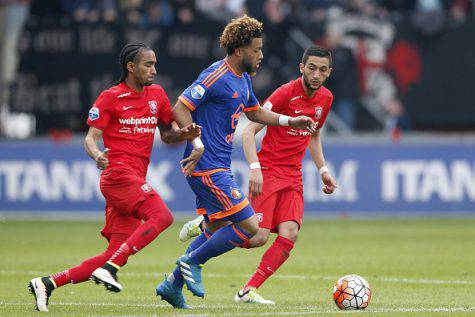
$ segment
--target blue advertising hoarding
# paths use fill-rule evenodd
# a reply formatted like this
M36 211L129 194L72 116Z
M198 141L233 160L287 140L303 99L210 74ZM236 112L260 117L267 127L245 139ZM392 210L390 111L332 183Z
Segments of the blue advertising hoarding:
M327 144L324 148L326 160L339 185L338 190L331 196L322 193L320 178L314 164L308 156L303 161L305 212L325 212L346 213L350 212L429 213L440 213L475 212L475 144L420 144L395 144L364 145L358 144ZM86 154L81 144L55 144L48 142L2 142L0 146L0 211L99 211L104 209L104 200L99 189L99 173L94 163ZM173 147L167 146L156 147L153 153L147 180L157 191L173 211L194 211L194 196L177 165L182 156L183 145ZM247 192L248 166L238 145L233 154L233 171L244 192Z

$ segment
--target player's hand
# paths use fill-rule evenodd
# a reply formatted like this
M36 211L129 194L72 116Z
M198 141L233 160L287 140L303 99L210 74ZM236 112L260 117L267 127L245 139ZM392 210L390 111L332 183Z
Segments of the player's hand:
M262 173L260 168L254 168L250 170L249 185L249 193L250 195L255 197L261 194L262 192L263 178Z
M299 116L297 117L293 117L289 119L289 126L300 129L304 129L313 134L316 130L316 125L312 118L305 116Z
M322 181L324 185L322 189L322 191L326 194L332 194L338 187L336 182L330 174L329 172L325 172L321 177Z
M100 152L100 154L96 156L96 160L95 158L97 168L101 170L104 170L108 165L109 164L108 155L110 151L110 149L109 148L105 148L103 152Z
M186 158L180 161L181 166L182 164L182 169L185 176L186 177L190 177L194 171L195 168L204 152L205 148L201 147L202 148L193 149L189 156Z
M197 123L191 123L191 124L180 129L180 132L182 136L185 140L192 140L196 138L201 137L201 126L196 124Z

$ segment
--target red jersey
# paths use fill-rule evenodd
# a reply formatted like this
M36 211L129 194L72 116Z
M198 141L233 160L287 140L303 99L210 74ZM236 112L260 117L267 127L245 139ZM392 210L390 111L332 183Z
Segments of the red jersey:
M261 149L258 153L259 161L263 170L280 177L295 179L301 179L302 175L301 168L304 155L311 138L310 132L286 126L267 126L267 131L262 142ZM313 98L309 98L306 94L302 86L302 78L299 78L283 85L273 92L263 105L263 107L274 112L293 117L304 115L312 118L317 124L318 128L322 127L329 112L332 103L333 97L332 93L326 88L322 86L317 90Z
M143 91L139 93L129 87L123 82L102 92L97 99L90 110L87 122L88 125L103 131L104 146L110 149L108 167L121 166L132 170L145 178L149 162L157 124L169 125L174 119L167 95L160 85L145 86Z

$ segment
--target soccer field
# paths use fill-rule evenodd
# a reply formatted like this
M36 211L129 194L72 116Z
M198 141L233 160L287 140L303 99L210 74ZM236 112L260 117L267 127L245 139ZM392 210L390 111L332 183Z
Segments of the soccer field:
M55 291L50 299L49 314L53 316L171 316L246 316L301 315L336 316L341 314L383 316L475 316L475 218L432 218L428 219L328 220L306 220L299 239L288 261L259 291L265 297L277 302L273 307L234 304L233 297L255 269L265 248L250 250L236 250L207 263L203 271L206 294L204 299L194 298L185 290L188 303L196 308L192 310L175 310L154 296L155 287L172 268L174 262L184 251L185 245L177 241L177 235L182 223L175 224L142 252L129 259L129 264L118 273L125 290L117 294L110 293L90 282L64 287ZM98 233L103 223L95 221L0 221L0 316L28 316L39 315L33 309L33 298L27 291L27 283L31 278L59 271L77 264L82 260L103 250L106 244ZM372 301L366 311L340 312L332 301L331 293L334 282L341 276L353 273L366 277L373 291Z

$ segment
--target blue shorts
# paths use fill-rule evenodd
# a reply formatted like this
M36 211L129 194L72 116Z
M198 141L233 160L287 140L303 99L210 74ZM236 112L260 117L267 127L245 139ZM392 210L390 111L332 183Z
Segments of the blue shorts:
M193 173L193 176L186 178L189 184L196 196L196 206L198 214L204 215L206 222L212 222L218 220L228 220L234 222L238 222L246 219L252 216L254 212L247 199L235 181L231 171L226 169L215 170Z

